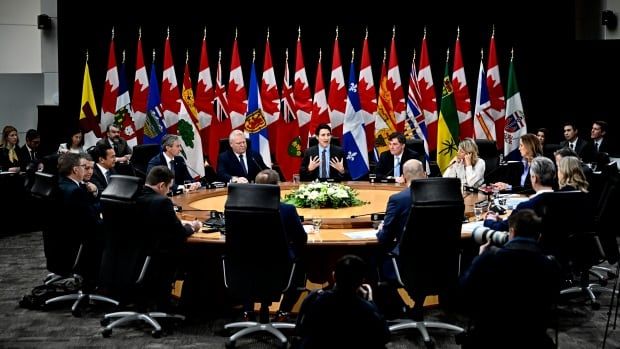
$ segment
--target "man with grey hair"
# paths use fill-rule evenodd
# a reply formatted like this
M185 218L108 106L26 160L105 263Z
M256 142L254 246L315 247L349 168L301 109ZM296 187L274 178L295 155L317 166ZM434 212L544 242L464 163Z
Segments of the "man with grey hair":
M533 189L535 190L535 194L530 197L529 200L522 202L512 211L511 216L520 210L525 209L534 209L540 197L539 194L546 192L552 192L555 181L555 177L556 171L554 163L549 159L545 157L537 157L532 160L529 174ZM490 210L486 215L484 225L494 230L503 231L508 231L509 226L508 219L502 220L500 216Z
M251 180L255 179L256 175L261 171L269 168L264 162L260 154L247 149L247 142L244 133L239 130L233 130L229 136L230 149L220 153L218 158L217 173L219 180L224 182L241 183L247 183Z
M162 153L159 154L150 159L147 166L147 173L149 173L153 167L162 165L168 167L174 174L174 181L171 190L175 191L179 185L183 185L185 181L194 181L193 177L190 173L187 165L183 157L179 155L182 152L181 141L177 135L165 135L162 140ZM200 182L193 182L191 185L190 190L196 189L200 187Z

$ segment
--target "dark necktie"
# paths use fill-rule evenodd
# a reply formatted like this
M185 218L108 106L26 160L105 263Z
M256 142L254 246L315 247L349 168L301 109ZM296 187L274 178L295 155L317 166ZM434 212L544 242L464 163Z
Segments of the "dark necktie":
M36 160L36 155L34 150L31 150L30 152L31 160Z
M327 177L326 156L326 150L323 150L321 156L321 178L327 178L328 176Z
M239 160L243 171L245 176L247 176L248 172L243 158L243 154L240 154L239 156Z
M105 175L107 183L109 184L110 180L111 172L112 171L108 170Z
M599 151L600 143L601 142L595 142L596 151L598 152Z
M575 144L574 143L570 143L570 146L571 150L575 150Z
M170 170L174 173L175 169L174 171L174 160L171 160L169 163Z

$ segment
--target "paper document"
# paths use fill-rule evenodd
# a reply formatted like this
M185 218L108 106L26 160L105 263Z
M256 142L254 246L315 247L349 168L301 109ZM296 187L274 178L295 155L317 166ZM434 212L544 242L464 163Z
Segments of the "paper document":
M482 221L478 221L474 222L471 222L462 224L462 231L471 232L477 227L480 226L482 226L484 222Z
M527 197L509 197L508 199L507 197L506 204L507 208L511 210L515 208L519 203L529 200L529 198Z
M356 240L367 239L376 239L377 230L370 230L366 231L358 231L346 233L343 234L345 235L352 239Z

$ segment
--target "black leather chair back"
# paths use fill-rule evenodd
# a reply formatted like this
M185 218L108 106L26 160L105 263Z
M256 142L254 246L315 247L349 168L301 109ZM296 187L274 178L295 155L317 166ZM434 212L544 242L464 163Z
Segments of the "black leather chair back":
M456 178L429 178L412 181L411 188L413 201L403 237L400 243L399 269L401 278L408 292L418 295L440 294L455 286L458 279L459 263L459 245L462 221L464 214L464 203L461 190L460 180Z
M543 147L543 155L548 158L555 162L555 157L554 152L562 148L559 144L555 144L551 143L549 144L545 144Z
M476 139L475 142L478 147L478 153L479 157L485 161L485 180L488 184L490 182L486 180L487 174L495 173L499 165L499 153L497 149L496 141L485 139Z
M219 141L219 150L218 154L226 151L231 149L229 141L229 138L221 138ZM251 142L249 138L246 138L247 148L247 149L251 149Z
M310 147L314 146L318 144L318 140L317 140L316 136L313 136L308 138L309 146ZM331 145L340 146L341 146L340 143L339 137L336 137L332 136L330 142Z
M255 184L231 184L228 188L228 196L225 206L226 234L225 276L228 288L243 299L264 303L278 300L288 283L292 262L289 257L288 248L279 210L280 202L280 189L278 185Z
M160 145L156 144L141 144L133 147L131 159L131 163L136 174L142 178L146 178L147 173L146 172L148 166L148 162L156 155L161 151Z

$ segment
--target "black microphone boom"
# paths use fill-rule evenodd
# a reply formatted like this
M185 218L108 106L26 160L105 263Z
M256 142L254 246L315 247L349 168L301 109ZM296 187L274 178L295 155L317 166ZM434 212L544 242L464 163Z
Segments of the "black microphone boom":
M259 171L263 171L265 169L260 165L259 164L254 157L255 156L251 156L251 158L253 162L259 169Z

